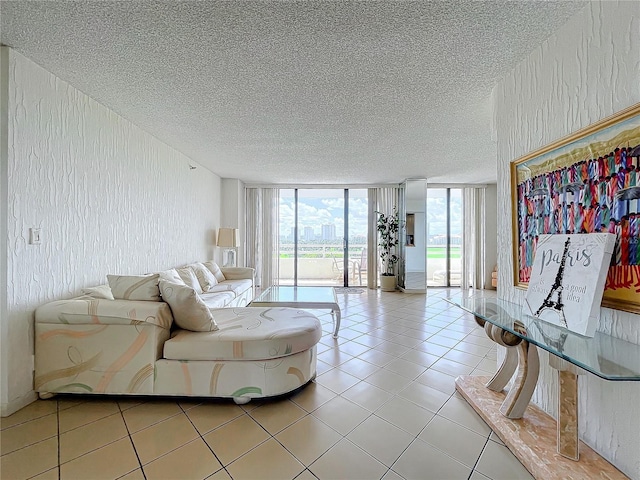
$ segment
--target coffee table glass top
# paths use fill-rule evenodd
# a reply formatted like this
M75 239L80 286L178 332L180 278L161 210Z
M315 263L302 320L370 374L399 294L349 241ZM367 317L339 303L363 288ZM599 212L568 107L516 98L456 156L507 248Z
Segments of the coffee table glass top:
M272 286L260 294L253 302L257 303L261 302L270 303L288 303L292 302L309 303L336 303L336 297L333 287L320 287L306 286L302 287L286 286Z

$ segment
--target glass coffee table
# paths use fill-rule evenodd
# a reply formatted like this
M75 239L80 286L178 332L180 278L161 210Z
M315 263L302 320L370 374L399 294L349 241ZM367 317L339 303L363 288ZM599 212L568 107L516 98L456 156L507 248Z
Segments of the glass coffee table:
M336 295L333 287L291 286L272 286L263 292L255 299L251 302L250 306L273 306L314 309L330 309L333 318L334 326L333 338L337 338L341 319L341 312L338 304Z

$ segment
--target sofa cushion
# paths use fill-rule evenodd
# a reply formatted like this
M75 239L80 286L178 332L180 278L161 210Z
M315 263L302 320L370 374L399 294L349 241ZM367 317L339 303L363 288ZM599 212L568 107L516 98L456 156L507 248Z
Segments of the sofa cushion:
M229 306L233 301L236 297L235 293L228 291L220 291L222 292L206 293L200 294L201 300L206 304L208 308L223 308Z
M83 288L82 291L83 294L97 299L103 299L114 300L113 294L108 284L103 284L105 285L101 285L93 287Z
M194 289L186 285L160 280L160 287L163 300L168 303L172 311L175 323L182 329L199 332L217 331L218 327L209 309L200 298Z
M223 282L218 284L214 288L213 286L209 292L202 294L205 296L211 293L232 292L236 296L240 295L247 290L252 288L253 284L251 280L243 279L241 280L227 280Z
M189 266L185 266L177 269L176 270L178 274L184 283L195 290L197 294L202 293L202 289L194 271Z
M160 280L166 280L173 283L177 283L180 284L185 282L182 279L179 275L175 268L171 269L170 269L159 272Z
M212 272L218 282L222 282L226 280L226 278L222 272L220 268L216 263L212 261L208 261L203 264L204 266Z
M219 283L216 278L210 270L201 263L194 263L189 265L188 265L194 272L203 292L206 292Z
M164 358L176 360L264 360L293 354L307 350L317 344L322 334L321 324L317 317L305 310L290 308L243 307L239 308L211 309L220 329L215 332L201 333L179 330L164 344Z
M137 276L107 275L108 282L114 298L117 299L151 301L160 301L160 293L158 285L159 279L159 274L150 274L152 275Z
M35 322L40 323L72 325L78 324L133 325L140 323L150 323L166 329L170 329L173 319L169 304L162 302L99 299L86 296L50 302L37 308L35 312Z

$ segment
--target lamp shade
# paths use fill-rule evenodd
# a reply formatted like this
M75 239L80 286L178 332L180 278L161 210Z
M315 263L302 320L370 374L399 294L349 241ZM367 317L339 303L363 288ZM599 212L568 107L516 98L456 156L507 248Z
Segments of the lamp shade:
M238 229L230 228L219 228L218 234L217 245L221 247L237 247L239 244Z

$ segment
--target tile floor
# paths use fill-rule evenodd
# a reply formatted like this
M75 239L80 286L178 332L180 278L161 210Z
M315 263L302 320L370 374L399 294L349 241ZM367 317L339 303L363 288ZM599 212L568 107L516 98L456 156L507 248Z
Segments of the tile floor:
M231 401L63 396L36 402L0 421L1 439L0 475L3 480L24 479L253 479L469 479L473 480L533 478L459 394L455 393L454 380L457 375L491 375L496 367L496 349L469 315L443 301L448 290L432 290L428 296L366 290L361 294L339 294L343 317L339 340L331 338L331 317L324 310L315 312L322 320L325 334L318 346L318 374L316 380L295 394L273 400L256 400L239 407Z

